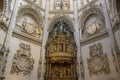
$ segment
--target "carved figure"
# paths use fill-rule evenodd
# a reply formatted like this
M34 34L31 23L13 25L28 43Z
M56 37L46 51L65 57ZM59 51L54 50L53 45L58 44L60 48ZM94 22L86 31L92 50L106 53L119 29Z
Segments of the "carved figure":
M62 34L63 32L63 25L64 25L62 21L59 25L59 34Z
M24 20L22 24L25 30L29 33L30 33L30 34L35 32L35 25L28 22L26 18L24 18Z

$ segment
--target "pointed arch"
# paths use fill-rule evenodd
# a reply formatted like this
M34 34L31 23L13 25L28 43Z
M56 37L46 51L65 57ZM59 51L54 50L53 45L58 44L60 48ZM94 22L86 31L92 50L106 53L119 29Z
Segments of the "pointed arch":
M62 22L64 22L68 25L69 25L70 28L73 33L75 30L73 26L74 26L73 21L70 17L63 15L65 16L54 16L49 22L49 26L48 24L49 28L48 26L48 31L52 30L53 26L58 22L64 21Z

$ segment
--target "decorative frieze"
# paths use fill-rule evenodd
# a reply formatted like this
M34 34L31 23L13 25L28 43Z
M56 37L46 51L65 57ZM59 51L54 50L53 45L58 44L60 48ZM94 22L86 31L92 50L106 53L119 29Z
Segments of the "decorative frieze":
M91 46L90 47L90 58L88 60L88 67L90 75L90 76L95 75L102 74L102 73L106 74L110 73L110 69L108 60L107 55L103 53L102 44L100 43L96 44L95 44Z
M30 74L33 69L34 65L34 60L31 56L31 46L23 43L20 43L19 46L20 50L19 48L13 58L13 62L11 70L11 74L17 73L16 74L22 73L26 75L29 74Z

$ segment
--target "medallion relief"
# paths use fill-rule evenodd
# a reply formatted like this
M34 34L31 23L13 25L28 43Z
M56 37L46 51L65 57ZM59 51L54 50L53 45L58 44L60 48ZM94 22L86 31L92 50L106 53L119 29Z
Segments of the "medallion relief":
M103 53L102 44L100 43L96 44L95 44L91 46L90 47L90 58L88 60L88 67L90 75L90 76L95 75L102 74L102 73L106 74L110 73L110 69L108 60L107 55Z
M90 14L92 15L88 17L85 23L85 28L83 30L83 37L87 37L101 32L104 30L104 24L105 24L101 18L99 18L101 17L96 15L96 14Z
M89 37L96 36L95 34L99 34L104 31L106 30L105 27L105 20L102 10L99 8L93 8L95 7L89 9L85 11L84 11L80 21L81 23L80 22L82 32L82 36L84 39Z
M34 60L31 56L31 46L23 43L20 43L19 46L20 50L19 48L13 58L13 62L11 70L11 74L17 73L16 74L22 73L26 75L29 74L30 74L33 69L34 65Z

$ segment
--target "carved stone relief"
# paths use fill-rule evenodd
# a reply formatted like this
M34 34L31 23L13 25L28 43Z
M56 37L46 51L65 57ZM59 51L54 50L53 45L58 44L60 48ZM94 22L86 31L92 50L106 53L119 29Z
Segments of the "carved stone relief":
M91 37L91 35L94 35L104 31L105 29L105 19L101 9L99 7L98 9L96 5L95 7L93 7L83 12L83 14L80 20L80 22L82 33L82 37L84 38Z
M103 24L100 19L99 16L95 15L91 16L86 22L85 27L87 29L83 30L85 31L84 34L85 32L89 35L90 35L100 32L102 29L102 24Z
M34 10L32 7L28 6L24 6L20 7L20 10L18 12L16 22L16 26L15 30L20 32L16 34L20 34L21 35L20 33L22 32L22 36L32 38L30 39L36 38L36 40L41 39L40 36L41 38L43 23L42 25L43 21L42 23L42 17L38 11L39 10ZM23 35L24 34L26 35Z
M26 74L24 75L30 74L33 69L34 65L34 60L31 56L31 46L23 43L20 43L19 46L20 50L19 48L14 56L13 61L13 62L11 70L11 74L17 73L17 74L21 73Z
M38 27L38 24L34 22L37 22L33 20L32 17L26 16L23 17L18 19L17 20L17 25L16 26L21 28L19 29L23 32L27 33L31 35L41 35L41 29L42 28Z
M88 67L90 76L95 75L102 74L103 73L107 74L110 73L110 69L108 60L107 55L103 53L102 44L100 43L96 44L95 44L91 46L90 47L90 58L88 60Z

